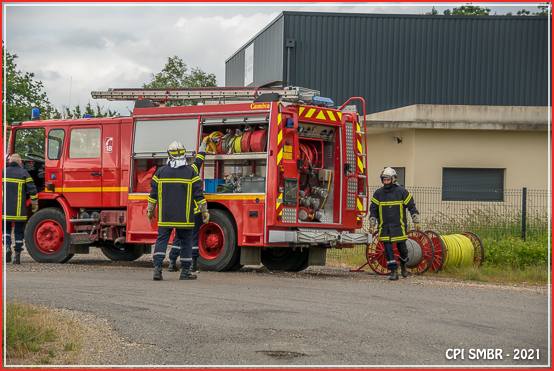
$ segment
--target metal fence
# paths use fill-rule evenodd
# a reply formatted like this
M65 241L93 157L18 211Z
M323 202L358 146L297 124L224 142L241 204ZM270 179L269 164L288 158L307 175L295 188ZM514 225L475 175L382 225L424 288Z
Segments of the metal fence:
M421 225L424 230L432 230L442 234L460 233L468 230L484 238L491 238L496 240L509 237L516 237L524 239L546 239L549 233L548 222L548 212L550 208L550 192L546 190L528 189L524 188L516 189L490 190L490 193L499 192L501 201L445 201L443 195L443 189L439 187L407 187L414 199L421 218ZM358 246L353 249L331 250L327 252L330 262L351 266L363 262L365 247ZM470 195L473 190L456 190L458 194L462 191ZM371 194L381 186L370 187ZM412 228L411 218L408 217L408 229ZM364 222L364 227L368 227L368 217ZM483 195L483 190L478 191Z

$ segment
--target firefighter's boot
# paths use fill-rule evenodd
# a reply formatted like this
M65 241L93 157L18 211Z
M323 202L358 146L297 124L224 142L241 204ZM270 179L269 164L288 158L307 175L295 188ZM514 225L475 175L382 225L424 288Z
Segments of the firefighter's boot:
M191 271L192 273L196 273L199 272L197 258L193 258L191 267Z
M13 264L16 265L17 265L21 264L20 259L20 254L22 253L18 252L15 252L13 259Z
M405 263L402 262L401 265L401 276L404 278L406 278L411 274L407 271Z
M193 280L197 279L197 277L196 275L191 273L190 267L188 268L182 268L181 271L180 275L179 280Z
M163 280L162 271L162 267L160 266L156 266L154 267L153 276L153 280L155 281L159 281Z
M392 269L389 276L389 280L398 280L399 278L398 274L396 269Z
M9 264L12 260L12 253L11 249L10 249L6 251L6 256L5 256L7 264L8 262Z
M177 272L178 270L177 264L176 260L170 259L169 262L168 271L173 272Z

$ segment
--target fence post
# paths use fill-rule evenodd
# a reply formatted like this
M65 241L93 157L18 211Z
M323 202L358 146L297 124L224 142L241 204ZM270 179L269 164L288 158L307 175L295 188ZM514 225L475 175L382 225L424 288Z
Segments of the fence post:
M526 234L527 230L526 226L527 214L527 188L523 186L522 191L522 201L521 206L522 204L521 217L521 234L523 241L526 241Z

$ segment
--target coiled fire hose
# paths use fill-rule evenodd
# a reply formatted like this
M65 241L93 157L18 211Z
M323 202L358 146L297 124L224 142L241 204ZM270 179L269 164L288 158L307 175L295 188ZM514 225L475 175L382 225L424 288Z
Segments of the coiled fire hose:
M454 234L452 235L445 235L440 237L444 244L446 249L445 259L442 266L446 268L451 267L463 267L472 265L474 260L474 247L472 241L467 237L461 234Z

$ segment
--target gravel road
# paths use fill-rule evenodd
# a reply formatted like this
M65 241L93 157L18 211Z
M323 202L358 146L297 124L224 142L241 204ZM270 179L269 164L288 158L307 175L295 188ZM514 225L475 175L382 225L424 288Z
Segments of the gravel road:
M83 312L107 320L114 331L133 347L114 347L113 356L106 354L103 364L154 365L485 365L548 365L548 295L545 287L529 288L459 283L434 279L431 275L390 282L382 277L327 268L313 269L294 274L268 272L262 268L229 273L201 272L198 281L178 281L178 273L164 272L165 282L152 282L149 256L132 263L112 263L96 252L78 257L63 265L37 264L25 255L21 266L6 265L6 293L8 299ZM471 349L502 349L502 360L470 360ZM539 349L540 360L513 360L515 348ZM448 360L445 355L449 348L464 349L464 359Z

